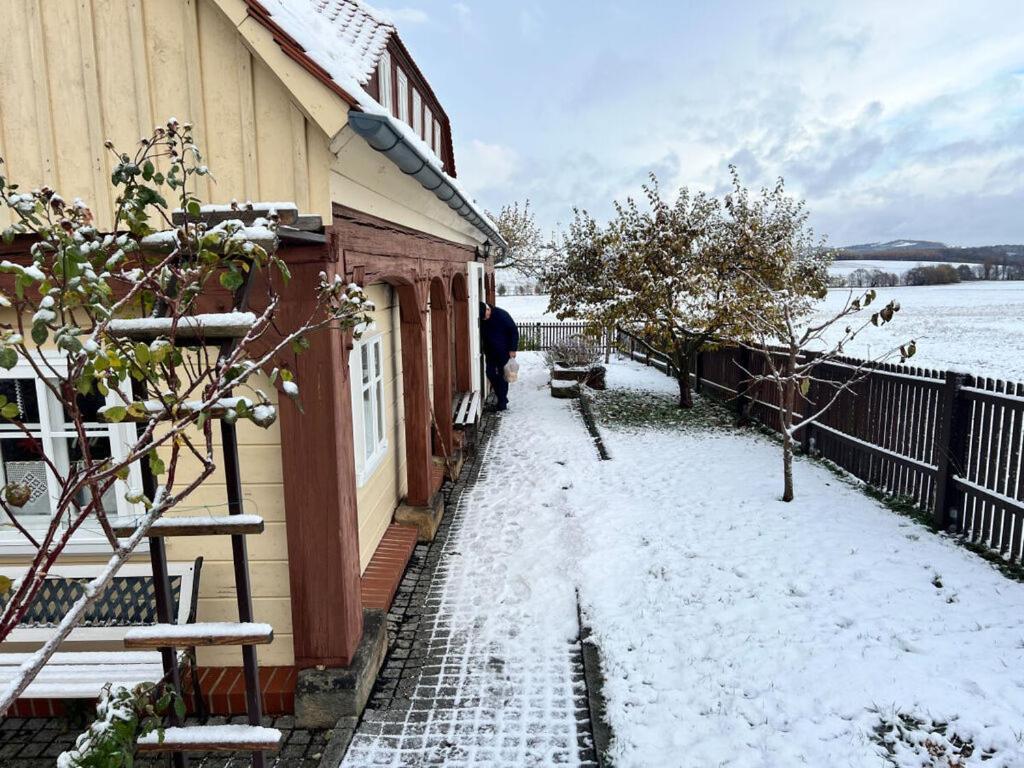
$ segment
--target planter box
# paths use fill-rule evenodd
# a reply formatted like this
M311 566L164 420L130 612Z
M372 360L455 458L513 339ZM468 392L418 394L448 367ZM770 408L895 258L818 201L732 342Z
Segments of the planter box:
M564 379L557 379L553 378L550 383L551 395L556 398L567 399L579 398L581 384L579 381Z
M562 367L557 365L551 370L552 381L564 381L577 382L601 390L605 389L605 366L598 365L583 367Z

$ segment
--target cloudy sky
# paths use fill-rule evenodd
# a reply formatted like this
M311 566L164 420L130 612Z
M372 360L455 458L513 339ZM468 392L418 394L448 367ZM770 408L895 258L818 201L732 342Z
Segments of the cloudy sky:
M566 221L574 204L604 217L612 200L634 193L652 170L667 188L684 185L721 192L734 162L748 186L761 186L782 175L792 191L807 199L815 227L835 245L908 238L940 240L957 245L1024 242L1024 0L841 2L765 1L543 0L398 0L386 6L452 119L459 177L489 209L529 196L545 229Z

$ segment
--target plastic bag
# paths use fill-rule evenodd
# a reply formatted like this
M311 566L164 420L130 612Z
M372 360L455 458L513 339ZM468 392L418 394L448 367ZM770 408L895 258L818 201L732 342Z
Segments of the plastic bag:
M503 369L504 380L509 383L515 382L518 378L519 369L519 365L516 359L513 357L508 360Z

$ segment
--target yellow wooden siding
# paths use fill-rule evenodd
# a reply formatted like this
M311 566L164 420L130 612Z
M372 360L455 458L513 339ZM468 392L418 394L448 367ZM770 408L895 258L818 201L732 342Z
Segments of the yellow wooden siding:
M112 203L109 179L113 158L102 146L109 137L121 151L133 152L138 140L171 117L194 124L195 137L215 178L198 180L198 192L205 201L223 203L237 200L295 201L306 211L330 218L328 136L312 123L274 73L246 47L232 23L214 0L91 0L44 3L40 0L0 0L0 13L6 22L5 54L0 60L0 147L9 177L26 189L50 184L69 200L79 196L92 206L100 228L111 225ZM9 214L0 211L0 226L10 222Z
M406 454L405 450L403 393L401 375L401 343L395 292L388 286L379 284L368 287L367 291L376 308L372 315L375 330L370 332L367 336L380 332L384 362L383 368L384 382L385 422L387 445L386 454L374 471L357 490L359 532L360 570L365 570L385 530L392 520L393 512L406 492ZM360 450L362 435L356 434L356 451ZM354 408L360 404L354 399Z
M237 424L244 511L264 517L265 529L262 534L246 537L255 620L270 623L275 631L274 643L258 651L262 665L291 665L294 661L291 629L292 623L287 563L288 558L279 425L275 423L265 430L246 421ZM234 621L238 619L230 536L168 538L167 543L169 561L187 561L202 555L204 561L200 584L198 621ZM216 470L182 507L171 515L228 514L219 425L214 428ZM222 666L240 665L240 651L234 647L199 649L199 664ZM181 480L193 477L199 466L197 461L189 457L178 461ZM253 379L253 386L263 391L275 402L277 392L264 376Z

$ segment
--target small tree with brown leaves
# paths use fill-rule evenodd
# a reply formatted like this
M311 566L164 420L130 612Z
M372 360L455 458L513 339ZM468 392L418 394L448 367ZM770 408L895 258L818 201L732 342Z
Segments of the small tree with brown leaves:
M0 642L18 625L74 535L88 525L98 531L110 550L105 565L38 650L0 693L0 714L15 701L82 617L160 517L186 500L214 472L217 462L211 418L248 421L265 428L276 419L276 408L252 380L261 371L290 398L299 395L283 354L302 350L311 331L328 327L347 331L365 320L370 305L359 288L323 274L310 315L294 329L275 326L281 298L276 287L290 275L277 253L277 221L274 215L245 224L235 219L207 227L193 189L195 177L208 174L189 127L172 119L130 153L115 152L112 180L118 194L110 233L98 232L86 203L66 201L49 188L23 192L0 173L0 201L13 214L14 224L2 233L8 244L18 236L31 243L29 259L0 262L0 272L10 275L10 291L0 296L10 319L0 323L0 367L27 366L64 411L65 428L70 431L75 455L60 461L46 453L30 418L15 401L0 400L0 417L29 444L54 488L54 510L44 527L30 526L18 512L34 491L9 477L0 497L0 516L34 553L25 575L5 589L10 594L0 613ZM199 312L200 298L214 288L238 294L258 272L266 289L257 311L205 316ZM135 424L124 450L117 455L96 445L89 435L102 422ZM110 518L119 495L137 511L136 529L128 539L118 540ZM211 340L211 346L179 347L178 340L221 336L224 324L231 325L238 339L233 345ZM135 481L134 467L144 462L160 484L152 494ZM132 339L132 328L161 329L155 341ZM199 472L184 472L181 458L193 457ZM164 195L169 191L180 212L178 220Z
M655 176L644 188L646 206L642 208L631 198L616 206L616 218L606 227L600 227L585 211L576 211L574 220L558 246L559 257L545 276L551 292L550 309L560 317L580 317L598 329L613 329L620 324L637 332L652 346L669 354L678 383L680 408L692 407L690 372L696 354L718 343L720 337L737 335L743 305L750 297L746 284L737 280L740 273L724 235L722 211L717 199L682 188L672 202L662 197Z
M897 356L902 363L916 352L913 340L868 360L845 366L842 378L823 375L827 363L837 364L847 346L865 330L891 322L900 306L893 300L874 313L866 310L877 300L874 289L857 296L850 293L842 308L821 318L817 314L828 289L828 267L833 259L808 226L808 215L804 203L786 195L782 179L774 188L763 190L758 198L751 198L733 169L733 191L726 198L728 240L735 249L734 259L742 271L742 279L752 300L745 305L738 342L756 351L764 362L763 373L745 372L752 387L765 383L777 392L783 446L784 502L794 499L793 458L797 433L822 417L842 394L868 375L875 364ZM807 396L812 384L827 394L812 404ZM797 424L798 405L805 412Z

